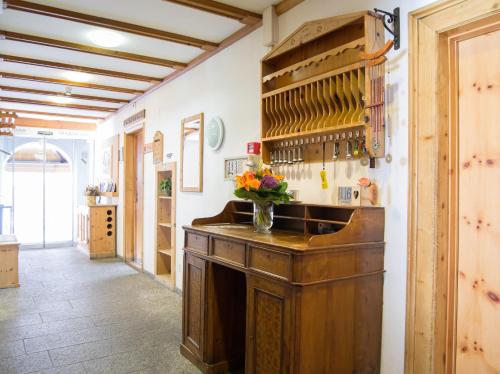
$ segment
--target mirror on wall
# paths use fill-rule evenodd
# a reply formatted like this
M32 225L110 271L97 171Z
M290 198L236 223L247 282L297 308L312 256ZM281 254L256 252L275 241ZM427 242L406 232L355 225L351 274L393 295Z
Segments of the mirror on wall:
M181 123L181 154L180 187L180 191L191 192L202 192L203 188L203 138L204 115L201 113L196 115L183 119Z

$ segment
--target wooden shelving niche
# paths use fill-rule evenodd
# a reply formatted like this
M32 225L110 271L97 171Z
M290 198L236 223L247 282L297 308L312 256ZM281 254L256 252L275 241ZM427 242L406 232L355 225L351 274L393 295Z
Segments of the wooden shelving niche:
M172 162L156 166L156 211L155 244L155 274L157 279L175 288L175 226L176 209L175 205L176 197L175 191L176 179L176 163ZM172 187L171 196L167 196L160 188L160 181L170 178L172 182Z

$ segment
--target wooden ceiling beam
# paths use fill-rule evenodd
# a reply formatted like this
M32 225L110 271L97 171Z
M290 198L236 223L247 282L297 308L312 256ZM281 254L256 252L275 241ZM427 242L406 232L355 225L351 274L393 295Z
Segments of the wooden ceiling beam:
M76 12L49 6L29 2L21 0L4 0L5 8L9 9L37 14L91 25L139 35L200 48L205 50L209 50L218 47L217 43L212 42L174 33L119 21Z
M5 78L23 80L55 84L93 89L102 90L132 94L141 94L145 91L139 90L126 88L95 84L83 82L78 82L59 79L45 77L26 75L4 72L0 72L0 78Z
M76 130L88 130L93 131L97 128L95 123L76 122L71 121L51 120L47 120L35 118L20 117L16 121L16 126L28 127L37 128L55 129Z
M70 64L61 63L53 61L42 60L10 55L0 54L0 60L7 62L50 68L86 73L125 79L153 83L162 81L162 77L153 77L128 73L95 68L81 66Z
M174 69L184 69L188 64L175 61L148 56L141 55L104 48L97 47L76 43L30 35L1 30L0 29L0 34L4 39L14 41L40 45L69 50L103 56L110 57L161 66L168 67Z
M64 97L75 99L94 101L116 103L121 104L128 103L130 100L97 96L93 96L76 94L70 94L68 95L64 92L51 91L28 88L17 87L0 85L0 91L16 92L21 93L33 94L49 96Z
M185 6L220 16L227 17L248 25L252 25L257 23L262 20L262 15L229 5L212 0L163 0L166 1Z
M68 104L58 103L47 101L36 100L17 98L8 97L4 97L0 96L0 102L5 101L3 102L16 103L29 104L47 106L60 107L72 109L84 110L106 112L116 112L117 108L83 105L75 104Z
M303 2L305 0L283 0L281 1L275 5L274 5L276 13L279 16L288 11L299 4Z
M106 117L91 116L81 115L66 114L50 112L33 111L21 109L8 109L0 108L1 111L10 112L14 112L17 114L25 114L36 115L51 116L69 118L81 119L96 120L102 120Z

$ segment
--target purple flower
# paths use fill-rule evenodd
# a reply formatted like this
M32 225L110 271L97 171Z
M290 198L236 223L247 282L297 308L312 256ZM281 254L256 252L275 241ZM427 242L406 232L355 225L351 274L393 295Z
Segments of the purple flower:
M260 188L263 189L273 189L277 187L278 186L278 182L274 177L270 176L264 176L261 181Z

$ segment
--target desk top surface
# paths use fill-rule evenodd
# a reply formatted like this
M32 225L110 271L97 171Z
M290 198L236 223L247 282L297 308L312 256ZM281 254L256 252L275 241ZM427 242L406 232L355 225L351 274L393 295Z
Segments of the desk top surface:
M253 242L259 244L281 247L289 249L301 251L316 248L309 244L309 239L313 236L290 231L278 230L274 230L269 234L257 233L253 226L244 224L222 223L215 224L195 225L184 226L184 228L203 232L214 235L218 235Z

